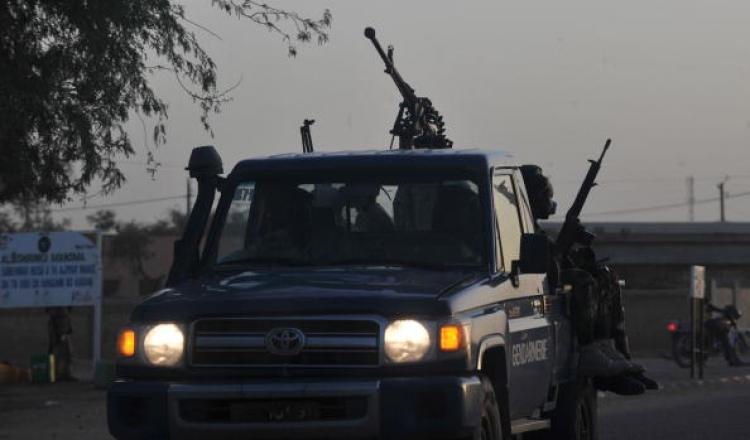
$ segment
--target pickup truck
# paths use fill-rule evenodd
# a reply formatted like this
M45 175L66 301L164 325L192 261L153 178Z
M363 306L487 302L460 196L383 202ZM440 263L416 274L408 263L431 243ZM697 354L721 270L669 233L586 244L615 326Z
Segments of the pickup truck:
M506 439L533 433L535 438L596 439L596 394L590 381L577 375L578 348L567 311L568 292L548 287L549 239L536 229L521 173L508 154L499 151L424 149L282 155L242 161L224 178L219 154L210 146L193 149L188 170L199 182L199 193L182 239L175 244L175 258L167 286L137 306L118 338L117 380L108 390L108 421L111 434L118 439L265 438L424 439Z

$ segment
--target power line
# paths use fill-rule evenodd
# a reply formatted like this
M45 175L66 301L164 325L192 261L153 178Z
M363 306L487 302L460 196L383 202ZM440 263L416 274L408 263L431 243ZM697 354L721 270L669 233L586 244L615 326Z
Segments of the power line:
M657 211L687 206L689 202L680 202L682 203L677 203L656 205L634 208L597 212L586 214L586 216L603 216L621 214L626 214L642 212ZM719 201L721 197L710 197L712 198L696 199L692 202L696 205L709 203ZM726 195L725 199L745 197L750 196L750 191L743 192L734 194Z
M615 178L598 180L597 184L601 185L605 184L622 183L640 183L644 184L655 183L679 183L680 181L684 181L684 177L657 177L653 178ZM750 174L729 174L731 175L713 176L699 176L693 177L695 181L708 181L726 177L739 180L746 179L750 179ZM551 183L564 185L573 184L581 184L582 179L575 180L571 179L557 180L553 179Z
M186 196L185 195L170 196L157 198L136 200L114 203L94 205L88 205L75 207L71 207L52 209L49 211L56 212L65 212L81 210L88 210L106 208L110 208L127 206L173 200L182 199Z
M160 168L168 168L185 169L185 166L167 162L160 162L158 161L151 163L144 161L139 161L121 160L116 162L119 164L130 165L134 165L147 167Z

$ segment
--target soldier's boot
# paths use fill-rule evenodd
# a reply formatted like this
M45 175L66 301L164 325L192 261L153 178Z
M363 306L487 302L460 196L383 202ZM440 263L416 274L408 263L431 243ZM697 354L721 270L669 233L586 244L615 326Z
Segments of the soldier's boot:
M629 365L626 375L629 379L639 382L648 390L657 390L661 388L658 383L645 375L645 368L639 364L633 362L626 357L618 350L614 346L613 341L609 340L602 341L603 350L614 360L623 361L627 362Z
M643 384L647 390L657 390L661 389L660 384L656 381L648 377L643 373L637 373L629 375L632 379L636 380Z
M607 352L602 341L596 341L582 347L581 346L578 370L580 374L587 377L602 378L611 378L624 375L628 373L632 370L632 364L624 359L613 359Z
M614 361L619 362L623 362L628 365L627 369L627 373L632 374L640 374L645 371L644 367L637 363L633 362L623 355L620 351L616 349L614 345L614 341L610 339L600 341L602 349L605 353L608 356Z
M609 391L621 395L639 395L644 393L646 389L645 385L639 381L636 380L629 375L621 375L621 376L606 378L594 378L594 385L598 390L605 391Z

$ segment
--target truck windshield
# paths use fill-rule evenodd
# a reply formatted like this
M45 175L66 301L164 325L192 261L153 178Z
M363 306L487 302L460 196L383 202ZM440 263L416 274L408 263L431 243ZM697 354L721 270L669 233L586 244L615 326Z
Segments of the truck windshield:
M220 236L217 262L218 266L255 265L298 265L302 266L367 265L393 265L434 267L457 266L475 266L485 263L478 185L470 180L423 181L393 182L393 181L365 181L294 183L280 181L245 181L237 186Z

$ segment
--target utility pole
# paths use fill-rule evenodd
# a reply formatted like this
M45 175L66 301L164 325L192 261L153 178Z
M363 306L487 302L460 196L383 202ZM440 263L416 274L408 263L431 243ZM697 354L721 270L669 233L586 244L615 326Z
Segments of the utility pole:
M720 199L720 222L726 222L725 211L725 188L726 178L725 180L718 184L718 187L720 195L719 197Z
M186 220L190 215L190 213L192 205L192 195L190 178L188 177L186 181Z
M694 210L695 206L695 198L694 187L695 181L694 176L690 175L687 179L688 203L688 219L691 223L695 221L695 214Z

